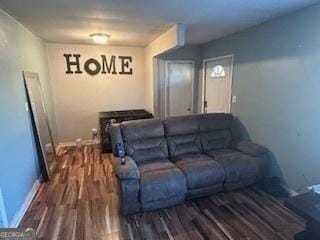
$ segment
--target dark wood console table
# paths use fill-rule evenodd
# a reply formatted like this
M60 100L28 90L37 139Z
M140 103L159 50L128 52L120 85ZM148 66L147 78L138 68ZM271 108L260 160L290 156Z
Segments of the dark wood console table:
M306 226L305 231L299 233L295 235L295 240L320 240L320 195L311 191L306 193L295 196L285 200L284 205L291 210L306 220Z

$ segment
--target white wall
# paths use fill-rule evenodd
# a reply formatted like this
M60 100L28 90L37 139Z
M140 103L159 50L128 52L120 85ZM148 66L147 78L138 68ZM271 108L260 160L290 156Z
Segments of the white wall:
M146 46L145 51L145 70L146 90L145 101L147 110L153 112L157 117L158 113L158 109L154 109L155 101L157 101L158 96L157 93L158 89L157 76L157 60L155 57L160 54L174 49L180 47L184 46L185 40L185 29L184 25L180 24L176 24L166 32Z
M174 26L165 33L144 48L140 47L131 47L100 45L88 45L58 44L48 43L47 48L51 82L54 100L58 140L60 143L73 141L77 138L87 139L91 139L91 128L98 128L98 112L103 111L121 110L130 109L143 108L153 112L154 102L158 96L153 92L157 90L156 73L156 69L154 66L154 57L162 53L184 45L184 26L180 24ZM101 63L100 59L102 54L107 56L107 61L111 55L120 56L132 56L133 60L130 66L133 70L133 75L125 75L99 74L92 76L86 73L83 68L84 63L87 59L92 58L97 59ZM67 67L64 54L81 54L80 63L82 74L66 74ZM120 62L118 59L116 65L118 71L120 71ZM71 60L76 60L72 56ZM73 66L71 70L76 70Z
M202 76L200 73L200 69L202 65L201 53L201 49L200 45L186 45L184 46L176 49L167 53L162 54L158 56L158 59L165 60L163 61L170 60L189 60L194 61L195 65L194 80L195 78L194 87L194 98L193 107L194 113L201 113L201 87L200 83L201 83ZM159 109L161 113L162 114L159 115L164 116L164 106L159 106ZM162 100L163 101L159 101L160 105L164 105L164 101ZM165 72L165 70L163 67L162 71ZM163 80L165 80L160 78L159 81ZM162 84L160 84L160 86L165 86ZM160 97L164 98L164 95Z
M98 128L98 112L103 111L122 110L126 109L145 108L145 71L144 48L136 47L129 47L89 45L51 44L47 44L50 74L52 83L53 95L55 105L57 128L59 142L66 142L73 141L77 138L87 139L91 139L91 128ZM94 58L100 61L100 54L106 55L107 59L112 55L132 56L133 60L130 66L133 70L133 75L123 75L99 74L92 76L86 73L83 68L84 62L90 58ZM66 74L66 61L63 55L67 53L74 54L81 54L80 63L83 74ZM120 71L120 61L116 59L116 65L117 71Z

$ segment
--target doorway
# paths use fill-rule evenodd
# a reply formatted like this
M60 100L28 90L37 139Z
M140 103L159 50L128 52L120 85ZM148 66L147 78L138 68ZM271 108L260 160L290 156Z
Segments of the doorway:
M203 113L230 113L231 109L232 87L233 60L233 55L225 55L227 56L216 57L218 58L205 59L203 64L204 68L204 75L202 97L203 95L202 108Z
M172 61L165 61L165 87L164 85L165 92L165 104L164 102L165 110L165 118L169 117L187 115L193 114L194 85L194 81L195 65L194 61L184 60L176 60Z

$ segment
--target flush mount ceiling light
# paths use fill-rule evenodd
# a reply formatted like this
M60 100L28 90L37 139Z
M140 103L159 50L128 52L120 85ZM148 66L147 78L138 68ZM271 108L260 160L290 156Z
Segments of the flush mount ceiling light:
M89 35L93 40L95 43L100 44L105 44L110 37L110 35L103 33L93 33Z

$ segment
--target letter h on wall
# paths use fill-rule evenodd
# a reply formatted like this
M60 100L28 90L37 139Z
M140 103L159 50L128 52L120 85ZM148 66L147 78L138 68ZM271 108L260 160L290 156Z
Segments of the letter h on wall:
M80 63L79 59L81 55L79 54L64 54L63 56L65 57L66 61L67 69L65 73L68 74L73 74L73 73L77 74L81 74L83 72L80 69ZM72 71L71 68L73 66L77 67L76 68L76 71ZM73 61L71 61L70 58L72 56L76 59Z

